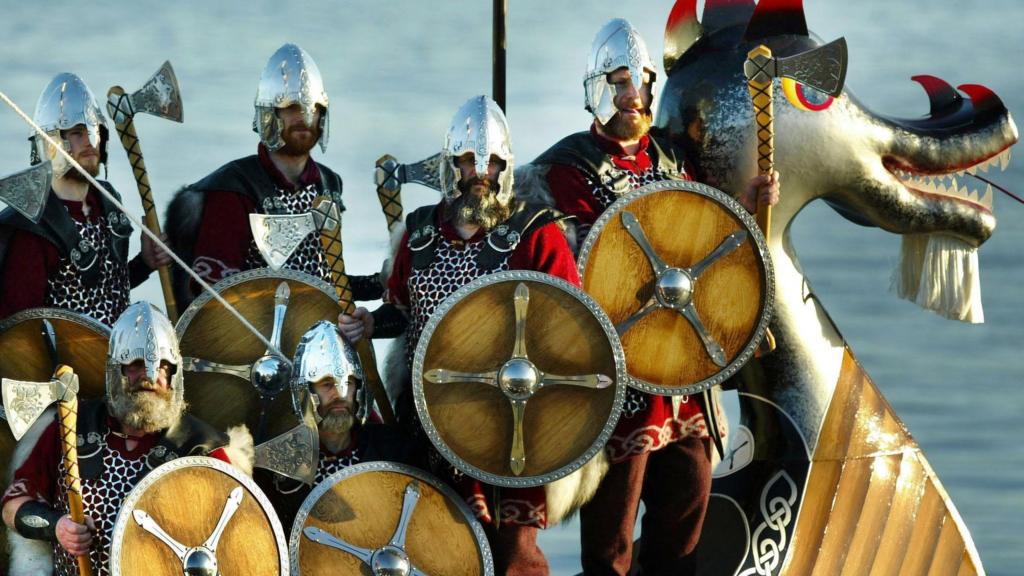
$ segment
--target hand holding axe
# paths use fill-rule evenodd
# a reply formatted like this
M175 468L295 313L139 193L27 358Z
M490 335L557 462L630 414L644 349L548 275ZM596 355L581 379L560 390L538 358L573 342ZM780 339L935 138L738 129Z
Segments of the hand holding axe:
M69 516L75 523L85 524L77 450L78 377L69 366L60 364L50 382L30 382L7 379L2 380L3 404L14 439L20 439L53 401L57 402L63 463L68 490ZM88 554L77 558L80 576L91 576L93 572Z
M759 45L749 52L743 67L754 108L758 142L758 166L760 174L770 176L774 171L774 138L773 83L775 78L787 77L834 97L839 96L843 87L847 64L847 52L845 38L840 38L830 43L799 54L782 58L773 57L771 51L767 46ZM758 204L757 219L767 241L770 234L771 206Z
M183 119L180 92L174 71L169 62L165 62L157 72L136 92L127 95L121 86L113 86L108 92L108 112L114 121L121 141L127 153L141 197L147 227L156 235L161 235L159 222L138 137L134 127L134 115L143 112L180 123ZM177 306L174 298L168 266L160 266L159 273L168 317L173 324L178 318Z

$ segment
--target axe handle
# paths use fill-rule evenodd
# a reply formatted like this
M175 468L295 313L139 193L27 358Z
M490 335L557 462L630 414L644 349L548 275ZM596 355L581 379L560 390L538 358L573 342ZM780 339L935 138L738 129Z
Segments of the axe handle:
M111 113L115 118L123 117L124 121L115 123L116 129L130 162L140 195L145 217L146 226L157 236L161 235L161 230L142 152L136 132L134 128L133 117L128 114L121 114L115 115ZM158 270L168 318L173 323L177 322L178 316L178 311L172 287L170 272L168 266L160 266ZM121 99L118 107L127 106L124 100L128 97L121 91L119 95ZM117 93L117 87L111 89L111 93Z
M67 497L69 506L69 516L73 522L85 524L82 496L81 478L79 473L77 447L77 419L78 405L77 396L70 399L58 402L58 411L63 463L65 471L65 481L68 487ZM77 557L80 576L93 576L89 554ZM54 373L58 377L71 371L70 367L61 364Z
M764 175L771 175L774 171L774 132L773 109L773 78L767 77L766 81L760 81L756 76L748 79L748 87L753 103L757 133L757 159L759 174ZM756 218L766 240L770 237L771 206L758 204ZM756 47L748 53L748 62L759 56L771 59L771 51L765 46L761 45Z
M342 252L341 223L340 214L332 202L329 218L337 222L337 226L324 226L320 233L321 242L343 313L350 315L355 311L356 306L346 273ZM394 424L396 420L388 397L377 369L376 360L372 346L368 338L362 338L355 346L366 379L365 383L373 395L385 424ZM313 210L322 210L325 203L330 201L325 198L316 200Z
M380 179L384 182L376 187L377 195L383 212L387 221L388 230L391 231L403 219L403 208L401 194L401 183L399 182L395 188L387 188L385 184L389 178L385 177ZM376 169L378 174L388 171L382 165L389 161L393 162L397 169L398 164L395 158L389 155L384 155L376 161ZM398 182L396 174L395 182ZM391 174L386 174L386 176L391 176Z

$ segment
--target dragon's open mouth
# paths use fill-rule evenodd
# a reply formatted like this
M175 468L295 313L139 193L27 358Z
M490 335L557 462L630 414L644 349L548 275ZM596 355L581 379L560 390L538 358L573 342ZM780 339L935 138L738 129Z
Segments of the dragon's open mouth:
M991 213L993 202L993 185L980 173L986 173L992 167L1004 172L1010 163L1010 149L1008 147L1000 152L964 168L946 173L924 173L898 159L888 158L883 161L885 167L907 190L918 196L944 200L951 200ZM979 187L984 183L984 188Z

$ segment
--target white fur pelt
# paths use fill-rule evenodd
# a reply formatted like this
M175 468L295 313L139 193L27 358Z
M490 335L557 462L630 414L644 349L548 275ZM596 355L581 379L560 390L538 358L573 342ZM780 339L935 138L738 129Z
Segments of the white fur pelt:
M7 538L10 551L10 561L7 574L11 576L50 576L54 570L52 552L52 544L48 542L23 538L12 530L7 530ZM4 485L9 486L13 478L13 474L26 460L47 426L55 420L54 408L50 407L43 413L17 444L11 459Z
M385 355L383 371L383 379L387 395L393 404L397 398L403 385L411 379L410 368L406 361L405 351L406 343L406 334L404 333L392 340ZM381 272L382 284L386 286L389 278L393 271L393 263L406 229L404 221L399 221L391 231L389 244L390 248L389 252L390 256L385 262Z
M900 297L916 303L923 308L934 312L944 317L970 323L983 323L984 319L981 297L979 264L976 248L955 237L939 234L922 234L902 236L901 259L892 274L891 289Z
M609 468L609 462L603 448L598 454L579 469L565 477L545 486L547 517L548 527L553 526L575 515L582 506L592 499L597 489Z
M252 475L255 456L254 440L247 427L243 424L228 429L229 443L224 449L232 465L239 469L248 476Z

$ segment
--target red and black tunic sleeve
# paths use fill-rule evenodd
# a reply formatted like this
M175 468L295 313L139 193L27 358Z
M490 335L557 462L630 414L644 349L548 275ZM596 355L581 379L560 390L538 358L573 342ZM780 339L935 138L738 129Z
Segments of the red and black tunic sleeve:
M252 237L249 222L249 214L255 211L255 207L251 199L241 194L223 191L206 192L206 199L196 239L192 267L200 277L211 284L241 270L244 266Z
M374 329L372 338L378 339L399 337L405 331L409 322L405 311L409 306L408 280L411 274L411 253L408 247L408 231L403 236L393 262L392 271L382 296L383 305L372 312L374 320Z
M55 502L58 468L60 457L60 440L57 421L53 421L47 426L41 435L24 463L15 470L11 483L4 493L1 502L5 504L10 500L25 496L51 504Z
M510 257L509 263L510 269L533 270L553 275L563 279L578 287L580 283L575 261L567 241L561 229L557 223L551 222L539 228L520 243Z
M24 230L17 230L12 234L3 266L3 272L0 278L0 319L25 309L44 306L49 277L56 273L60 264L60 258L57 248L44 238Z

